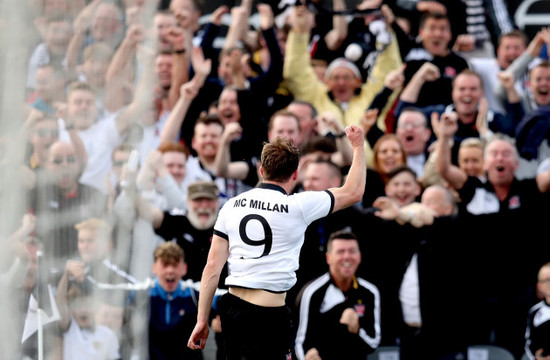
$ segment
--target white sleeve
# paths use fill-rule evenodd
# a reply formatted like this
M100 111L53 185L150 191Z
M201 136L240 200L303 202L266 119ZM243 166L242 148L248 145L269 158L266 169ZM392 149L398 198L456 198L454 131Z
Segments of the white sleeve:
M334 196L328 191L305 191L294 195L296 198L302 210L304 219L308 225L318 219L329 215L334 207Z
M233 204L233 201L230 200L224 204L218 213L218 216L216 222L214 226L214 235L216 235L228 240L228 235L226 226L225 215L228 210L226 209L229 207L229 203Z

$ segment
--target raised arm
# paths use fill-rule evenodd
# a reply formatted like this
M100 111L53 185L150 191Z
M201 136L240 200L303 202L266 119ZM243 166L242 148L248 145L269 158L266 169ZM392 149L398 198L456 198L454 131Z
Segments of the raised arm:
M353 155L353 151L348 140L345 136L345 130L334 113L328 111L319 115L318 120L318 129L321 134L325 135L328 133L334 134L337 151L336 153L332 154L331 159L334 163L340 166L346 166L352 164Z
M230 148L231 142L238 138L242 133L242 129L238 122L233 122L226 125L223 132L215 159L215 167L217 176L227 178L243 180L247 177L250 169L247 163L243 161L231 162L230 153Z
M435 150L437 155L436 164L436 172L451 185L456 190L461 189L467 180L467 174L458 167L451 163L451 148L453 140L453 137L457 130L457 118L455 113L444 113L439 120L438 113L432 113L431 120L433 129L438 138L437 149Z
M328 49L332 51L338 50L346 38L348 34L348 23L344 15L334 15L333 18L333 28L326 34L324 39ZM341 11L346 9L346 5L344 0L333 0L333 11ZM374 0L375 4L376 2L380 3L381 0Z
M135 57L138 44L143 40L144 34L144 29L142 25L132 25L127 29L125 38L115 53L107 70L106 77L106 83L105 87L106 91L105 102L105 106L108 110L113 112L119 109L124 105L123 95L123 88L132 83L134 74L130 66L131 60Z
M207 59L205 60L201 49L197 47L192 49L191 59L195 72L195 76L188 82L181 86L179 98L171 112L162 130L160 138L160 142L171 141L176 141L179 139L180 131L183 121L192 102L198 94L199 90L203 85L206 78L210 72L211 66L211 60Z
M409 82L403 90L400 95L400 100L403 101L415 104L417 102L421 89L425 82L429 82L437 80L440 76L440 72L438 68L433 63L427 62L420 67L418 71L414 74Z
M528 70L529 63L534 59L538 57L541 51L542 47L544 43L544 39L540 31L533 37L533 38L525 51L508 66L505 70L513 74L514 79L518 79L522 77L524 73ZM506 96L505 88L499 82L495 87L495 93L500 100L504 100Z
M310 63L310 55L308 51L309 38L312 25L310 19L310 13L306 6L295 6L292 10L290 17L292 27L288 37L285 53L283 72L284 81L295 98L298 98L316 104L316 96L320 96L320 92L326 92L326 88L321 84Z
M243 5L232 7L230 11L231 13L231 23L229 27L224 45L224 49L227 49L235 47L239 47L239 43L243 43L248 27L248 21L250 14L250 8Z
M180 87L189 80L189 68L190 58L188 52L192 47L192 34L183 30L181 27L172 27L167 36L168 41L171 43L174 50L172 54L172 64L171 84L168 96L169 103L169 107L171 110L179 98Z
M69 327L71 320L71 316L68 304L67 296L69 283L69 277L72 277L75 281L80 283L84 281L84 265L81 261L73 260L69 260L66 264L64 272L57 286L56 301L59 311L61 317L59 325L63 331L66 331Z
M127 108L120 114L116 117L115 121L117 129L120 135L126 134L131 125L141 119L144 124L146 119L144 114L147 114L149 109L153 106L153 92L155 80L153 61L154 61L153 55L148 49L144 49L143 53L145 58L144 63L144 69L136 89L133 100ZM154 121L153 119L149 119L149 121Z
M68 72L70 77L74 76L76 68L78 65L80 53L88 30L92 25L94 14L98 7L102 2L102 0L93 0L78 14L73 23L74 32L67 49L67 64Z
M332 188L328 190L334 195L335 201L333 212L337 211L360 201L361 201L365 188L366 178L366 165L364 145L364 135L362 129L355 125L350 125L345 130L347 136L351 144L353 151L353 160L344 185L338 188Z
M207 262L202 275L197 319L197 323L188 341L188 347L192 349L204 349L209 331L209 315L215 291L218 285L220 275L229 255L229 244L228 240L224 239L217 235L214 235L209 253Z

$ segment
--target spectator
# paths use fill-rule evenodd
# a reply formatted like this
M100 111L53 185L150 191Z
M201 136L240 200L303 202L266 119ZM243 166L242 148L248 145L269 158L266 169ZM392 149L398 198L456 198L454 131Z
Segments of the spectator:
M402 207L412 203L420 196L422 190L415 173L412 169L406 166L399 166L392 169L387 175L387 180L385 188L385 192L387 197L395 202L398 207Z
M538 292L542 295L542 300L531 308L528 315L528 327L525 335L526 339L526 343L525 348L527 356L531 359L545 359L550 355L549 352L550 345L548 340L549 338L549 327L550 325L548 317L543 315L549 310L550 298L550 263L545 263L540 269L538 274L537 287Z
M494 138L485 146L484 163L483 167L487 174L487 181L493 185L494 189L486 189L482 192L486 193L484 201L475 201L475 195L473 191L477 188L481 189L485 187L477 177L468 176L463 170L450 166L450 154L449 139L457 131L456 116L452 114L444 114L437 126L437 131L441 140L440 146L438 147L437 170L440 175L447 180L454 189L458 190L463 200L463 210L473 214L492 213L508 210L515 208L514 204L501 203L512 196L518 196L525 197L522 207L531 202L537 203L537 195L546 192L550 187L550 174L546 172L540 174L535 178L523 180L521 188L512 187L512 183L519 181L513 176L519 164L518 154L509 137L502 136Z
M162 211L157 208L153 208L153 224L156 233L162 237L165 241L174 241L187 253L187 266L186 279L190 279L196 282L200 281L201 275L207 260L214 223L217 216L219 204L219 192L215 184L210 181L197 181L190 184L188 189L187 206L187 213L177 209L169 209L173 211ZM222 282L219 287L224 287Z
M221 205L229 198L244 191L248 187L236 178L216 176L217 171L215 162L224 128L220 121L217 117L200 117L196 123L192 143L192 147L198 156L192 156L187 159L186 168L188 184L198 180L215 181L220 192Z
M483 91L489 104L489 109L495 112L505 114L506 110L504 104L504 93L498 81L498 73L507 70L511 70L510 66L516 59L528 57L534 58L538 56L539 48L536 54L533 41L527 50L527 36L519 30L514 30L500 36L496 50L496 58L492 56L488 57L479 57L470 59L469 61L473 70L481 76L483 85ZM520 94L525 94L525 84L527 77L526 70L521 73L514 73L516 91ZM541 38L537 35L537 41Z
M246 161L237 161L229 162L229 146L235 138L239 137L243 128L239 125L228 124L224 130L222 137L222 147L218 147L218 153L216 157L217 174L226 178L242 180L252 187L258 182L257 171L257 158L253 158ZM267 126L267 138L271 140L279 136L289 139L298 147L301 143L299 120L296 115L286 110L279 110L272 115Z
M326 256L329 235L339 230L347 229L353 232L362 239L365 231L362 228L361 216L360 212L357 208L352 206L312 222L307 228L304 237L304 243L301 251L299 260L300 266L296 273L297 279L297 283L294 288L289 291L286 302L293 311L296 306L296 298L299 292L306 283L323 274L327 271ZM335 164L328 159L316 159L303 166L304 175L303 186L303 191L321 191L340 186L343 180L341 169Z
M525 51L515 60L511 63L507 70L511 73L516 81L516 88L521 97L521 101L526 113L537 109L539 102L544 106L545 100L539 97L544 94L544 90L541 92L536 83L530 74L531 70L542 60L547 60L550 40L550 29L542 27L540 31L536 33ZM502 98L503 88L497 88L497 94Z
M449 105L452 101L451 96L452 81L456 75L468 67L466 60L448 49L452 37L449 19L445 14L428 12L423 14L420 25L419 35L422 47L413 49L405 57L406 66L404 74L405 76L405 86L408 86L411 81L415 80L413 76L419 76L420 70L425 63L430 63L435 70L442 75L437 77L430 82L422 83L418 88L418 97L416 101L411 101L416 103L418 107L425 107L429 105Z
M344 59L336 59L330 63L325 74L326 80L326 85L319 81L310 64L310 57L307 47L309 36L312 26L310 22L307 8L302 6L293 7L292 24L292 29L289 34L285 55L284 74L285 82L293 95L296 99L310 102L320 114L329 111L337 115L339 123L347 125L354 123L358 124L363 113L381 87L386 74L400 65L400 59L397 49L396 41L392 40L389 46L379 55L371 73L371 77L363 82L359 69L352 63ZM385 129L385 124L380 124L381 128Z
M240 120L247 141L254 140L255 131L261 133L265 131L263 127L267 123L268 117L274 110L270 109L268 99L272 97L282 80L283 58L276 36L273 15L270 5L264 4L258 4L258 13L260 17L260 28L269 50L270 56L270 64L267 70L261 70L256 77L246 72L243 64L248 57L243 57L244 51L236 45L236 41L228 38L219 56L219 64L216 68L217 75L209 77L186 117L193 121L184 120L184 125L191 126L201 112L206 110L211 103L219 98L218 113L225 123L230 118L224 118L224 111L229 109L223 108L221 101L227 87L233 88L233 92L238 89L238 97L232 96L234 104L239 103L240 116L234 111L228 111L228 115L235 115L232 121ZM212 50L213 36L207 33L201 46L206 56L215 64L218 57ZM261 141L259 147L253 142L253 150L257 157L261 151ZM233 22L233 25L245 24L249 20L245 17ZM188 141L189 132L183 129L184 141ZM210 24L208 32L215 32L215 27ZM242 160L235 156L234 160ZM218 22L219 18L211 21ZM250 135L246 134L250 130Z
M49 64L38 67L36 74L36 92L31 95L30 102L30 106L49 115L55 115L60 104L66 102L66 71Z
M458 166L466 173L470 176L475 176L479 178L484 178L485 174L483 170L483 166L484 146L483 142L476 138L466 138L461 142L458 154Z
M188 152L185 146L181 143L169 142L165 142L160 145L158 150L151 151L139 173L138 180L138 185L142 191L142 195L150 202L163 210L169 210L176 208L186 210L187 189L185 180L186 170L186 163Z
M27 91L31 92L36 89L37 70L40 66L50 64L57 68L66 68L66 54L72 34L72 26L71 22L67 17L60 15L56 15L48 18L46 30L44 37L44 41L35 48L29 60L27 75Z
M547 139L549 132L550 99L548 92L550 84L550 64L546 61L542 61L530 71L529 84L537 104L537 109L527 113L522 119L516 130L516 136L517 146L520 156L520 165L518 171L518 178L528 178L536 175L536 170L542 161L550 155L550 147Z
M114 50L119 46L124 36L124 31L123 27L124 23L123 15L121 9L114 3L99 1L95 0L87 4L85 9L82 10L75 19L74 24L74 33L70 41L67 51L67 65L68 69L75 69L82 61L82 57L84 49L91 44L101 42L107 45Z
M188 272L183 250L176 243L168 242L158 246L155 250L154 255L153 273L156 275L154 285L150 291L149 340L149 359L154 360L171 359L175 357L182 359L202 359L202 350L190 350L181 339L190 335L195 324L198 304L198 292L184 283L180 279Z
M75 277L75 280L85 286L90 290L99 283L113 284L128 283L136 283L135 278L128 274L119 266L113 263L119 256L113 252L114 245L112 239L112 229L110 225L104 221L98 218L91 218L74 225L78 233L78 247L79 261L72 261L73 274L77 268L83 271L82 275ZM126 304L126 299L119 296L117 299L119 305Z
M456 289L468 286L460 269L463 248L456 237L450 234L443 242L436 234L440 229L434 225L429 231L410 231L412 240L416 238L414 246L409 246L410 251L407 266L402 267L402 277L399 289L399 296L403 317L403 327L401 335L401 348L400 355L402 359L439 359L445 356L465 356L467 341L467 328L469 324L465 320L468 308L466 298L461 294L456 294ZM426 187L422 195L421 204L433 211L435 217L444 217L456 216L457 210L454 195L439 184ZM451 304L453 308L453 320L440 318L440 311ZM444 305L440 304L441 295L450 301ZM454 279L446 286L443 279ZM411 218L415 216L411 212Z
M95 323L107 327L115 333L119 342L120 348L120 359L127 359L135 356L135 352L133 348L133 340L130 334L129 323L130 307L124 306L108 297L98 299L97 309L95 313Z
M200 31L201 29L199 22L199 19L201 15L202 1L200 0L174 0L170 2L169 8L176 20L179 26L185 31L188 38L193 40L193 46L199 46L203 35Z
M71 131L76 129L84 145L88 159L81 177L80 182L94 187L99 190L104 191L104 179L109 168L110 156L109 156L113 149L123 141L123 136L128 129L130 118L122 116L116 117L111 116L103 120L98 121L99 113L96 102L96 97L92 89L87 83L79 82L73 82L69 88L67 98L68 101L66 111L63 117L64 126L60 126L59 140L67 141Z
M478 177L480 179L485 179L485 172L483 167L484 147L484 142L478 138L474 137L469 137L460 142L457 161L460 169L470 176ZM442 177L437 174L435 166L436 166L438 150L433 150L425 167L425 175L421 181L423 188L427 188L429 185L438 184L448 186L448 184ZM437 142L435 146L439 146Z
M493 139L485 146L484 166L487 176L486 182L450 167L450 157L449 140L456 130L456 118L446 113L439 122L441 143L438 151L437 162L437 171L458 193L461 199L460 209L463 214L469 213L473 215L494 214L492 221L496 224L504 224L508 221L524 223L523 231L537 231L538 215L545 197L542 195L548 191L550 182L550 174L547 170L534 178L519 180L513 176L519 165L519 158L513 142L508 138L500 136ZM476 331L486 331L483 341L487 341L487 332L494 331L496 344L506 347L519 357L522 351L523 335L516 330L525 326L525 318L517 315L528 309L527 295L531 290L530 278L545 258L543 254L526 254L534 247L545 246L535 237L531 238L526 234L517 234L506 225L498 237L494 234L485 234L489 238L500 238L501 247L488 240L482 244L478 257L471 262L473 267L480 267L477 271L485 276L477 278L473 284L482 288L482 284L494 275L490 269L496 264L486 259L496 255L494 249L498 249L499 259L526 259L522 256L529 256L529 261L518 265L514 272L514 283L507 282L507 286L502 289L503 284L492 284L484 289L476 308L476 314L481 317ZM509 313L507 326L501 326L493 320L504 313ZM520 244L514 243L518 238L531 239Z
M113 49L103 43L94 43L85 48L83 52L83 62L78 72L78 80L85 82L89 84L96 97L97 107L101 114L105 109L104 103L106 80L106 74L113 55Z
M120 358L118 340L116 334L106 326L95 324L94 317L94 313L95 305L93 296L90 294L82 293L78 288L74 287L69 288L69 276L78 277L80 272L73 267L74 263L68 262L57 288L56 301L61 315L61 319L59 325L63 333L63 359L92 359L115 360Z
M44 243L45 258L49 261L53 261L53 267L64 264L67 258L74 255L77 249L76 243L77 233L74 225L83 220L91 217L104 215L106 208L106 197L96 189L78 182L78 178L81 167L73 145L59 141L51 145L47 162L44 169L37 178L37 184L30 194L29 207L37 217L37 233Z
M452 102L449 106L438 105L421 108L426 116L430 116L432 112L455 111L459 119L459 128L454 139L458 145L464 137L487 137L493 132L500 132L512 136L516 126L523 115L523 110L521 106L519 97L514 87L513 80L509 74L499 76L499 80L506 85L507 93L507 111L506 115L494 113L487 109L486 105L479 107L483 97L482 83L480 75L466 68L454 77L451 94ZM400 101L395 112L399 115L401 107L419 106L419 90L422 84L442 78L439 71L432 63L425 63L413 77L400 96ZM483 127L478 124L479 116L483 116L482 121L487 123Z
M419 178L423 178L424 166L428 157L428 148L431 141L431 131L426 117L423 112L415 108L411 107L402 109L398 119L396 129L396 134L402 145L406 154L407 164L410 167L416 172ZM383 135L382 131L376 127L375 129L370 129L367 133L367 139L374 146L375 142ZM370 118L365 115L364 119ZM376 117L372 116L373 120ZM370 125L375 127L375 124Z
M158 52L169 52L173 50L172 45L168 38L168 35L170 32L177 24L176 18L170 10L156 10L153 20L153 40L155 44L156 48Z
M30 144L30 151L29 158L25 160L26 165L31 169L35 170L39 168L43 168L47 162L50 146L58 140L59 127L57 119L49 116L45 116L45 114L35 110L30 113L24 127L24 128L28 133L28 141Z
M327 244L326 261L329 266L329 271L304 287L300 301L300 318L295 347L297 359L313 359L315 354L320 359L335 359L343 356L347 359L363 359L377 348L380 342L380 297L378 289L372 284L356 275L361 258L358 240L354 234L347 231L339 231L331 234ZM326 330L331 327L331 331Z
M395 134L385 134L375 144L373 148L374 154L372 167L367 168L367 179L365 191L361 204L363 208L370 208L377 197L386 195L385 189L385 185L388 179L388 175L393 169L407 164L405 151L402 144Z
M317 112L311 103L305 101L297 100L293 100L287 107L286 109L291 112L295 114L299 119L301 139L300 143L306 143L309 138L318 135L317 120Z

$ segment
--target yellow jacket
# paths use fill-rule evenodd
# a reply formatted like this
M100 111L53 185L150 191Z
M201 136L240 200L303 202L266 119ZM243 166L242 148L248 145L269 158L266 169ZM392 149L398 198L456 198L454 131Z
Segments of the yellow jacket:
M310 63L310 55L308 50L309 40L309 33L298 34L291 30L287 39L283 72L284 81L295 98L312 104L319 113L330 111L337 115L343 125L347 126L353 124L360 125L361 118L377 93L383 89L386 75L393 70L399 67L402 63L396 37L392 34L392 41L379 55L367 81L361 86L361 92L349 101L347 109L344 111L337 102L331 99L327 86L319 80ZM385 130L385 114L391 106L396 95L395 91L383 112L379 115L378 122L380 129ZM371 150L367 149L369 163Z

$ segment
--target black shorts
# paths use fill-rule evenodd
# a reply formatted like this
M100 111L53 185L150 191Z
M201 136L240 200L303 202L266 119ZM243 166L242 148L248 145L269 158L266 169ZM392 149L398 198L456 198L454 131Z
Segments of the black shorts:
M228 360L236 359L241 360L283 360L290 359L292 342L291 319L290 309L286 306L278 307L263 307L245 301L227 292L219 301L219 309L226 353Z

